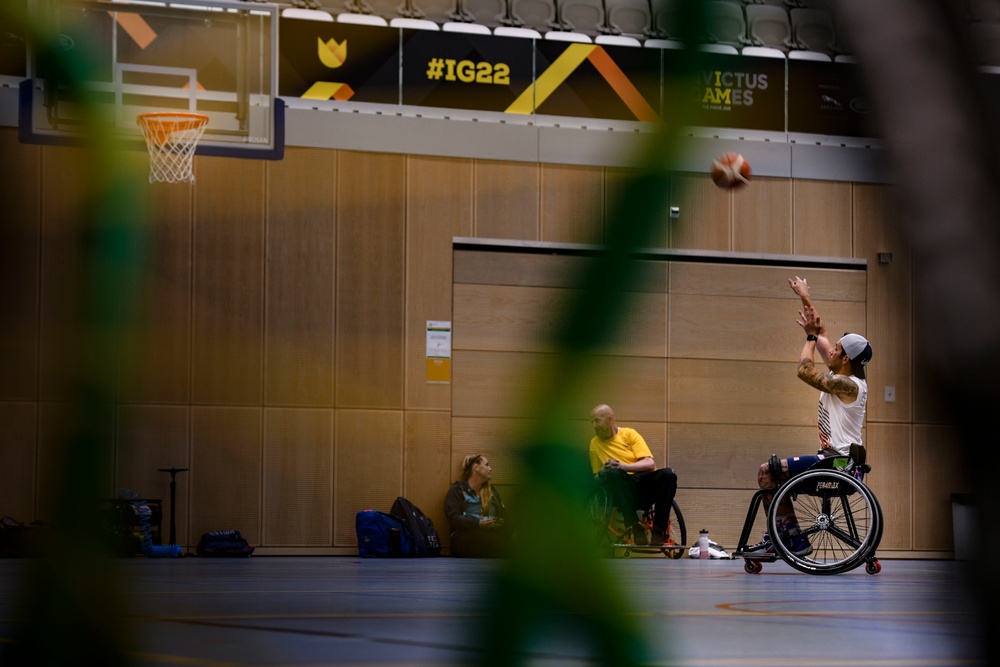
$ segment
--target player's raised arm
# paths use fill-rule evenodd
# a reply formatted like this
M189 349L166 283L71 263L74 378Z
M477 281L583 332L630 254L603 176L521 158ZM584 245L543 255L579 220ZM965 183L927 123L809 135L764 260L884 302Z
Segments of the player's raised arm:
M797 276L788 279L789 285L795 294L800 297L803 306L799 314L798 324L804 328L804 323L807 318L813 323L812 331L807 330L807 334L811 334L817 337L816 348L824 362L828 362L833 352L834 346L827 336L825 327L811 299L808 283L806 279Z

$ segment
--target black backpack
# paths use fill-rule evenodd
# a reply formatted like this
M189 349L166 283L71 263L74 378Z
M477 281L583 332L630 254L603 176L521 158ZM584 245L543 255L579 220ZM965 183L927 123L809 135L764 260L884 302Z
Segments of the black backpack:
M230 558L249 557L254 551L254 547L250 546L238 530L223 530L203 534L196 550L199 556L208 557L223 557Z
M409 530L412 539L411 543L412 547L409 555L419 557L439 556L441 551L441 545L438 533L435 529L431 520L418 508L411 502L403 497L397 497L391 508L391 514L402 519Z

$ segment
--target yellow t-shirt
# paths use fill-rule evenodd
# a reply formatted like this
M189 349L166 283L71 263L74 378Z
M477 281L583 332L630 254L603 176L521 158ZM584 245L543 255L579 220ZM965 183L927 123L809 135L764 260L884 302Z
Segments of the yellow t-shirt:
M594 435L590 442L589 453L593 474L597 473L607 460L614 459L627 464L634 463L644 457L652 458L652 454L647 444L639 433L632 428L624 427L619 427L617 433L610 439L604 440Z

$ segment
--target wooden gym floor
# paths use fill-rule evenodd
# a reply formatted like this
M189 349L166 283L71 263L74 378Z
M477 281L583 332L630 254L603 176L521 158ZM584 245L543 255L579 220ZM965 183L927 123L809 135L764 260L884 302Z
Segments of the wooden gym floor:
M116 562L127 599L124 620L136 642L132 657L142 667L343 666L472 665L481 661L482 638L475 629L492 605L484 590L499 562L448 558L379 560L350 557L254 557L244 560L189 558L173 560L129 559ZM861 665L942 666L978 664L976 617L964 594L960 562L884 560L881 574L867 576L863 567L842 575L822 577L800 574L781 562L764 565L763 574L746 575L740 561L669 560L658 556L608 561L612 578L631 602L630 615L647 638L656 665L761 667L857 666ZM596 664L580 632L551 633L541 628L542 641L529 648L524 664L553 666ZM17 589L30 561L0 559L0 641L9 645L19 622Z

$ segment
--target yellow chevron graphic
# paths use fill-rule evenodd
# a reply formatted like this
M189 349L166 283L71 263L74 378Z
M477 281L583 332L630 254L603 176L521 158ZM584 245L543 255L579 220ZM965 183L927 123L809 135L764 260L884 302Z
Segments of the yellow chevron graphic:
M328 100L333 99L339 101L345 101L353 97L354 91L348 84L332 82L316 82L300 97L303 99Z
M587 59L639 121L654 122L659 120L658 115L627 76L601 46L590 44L572 44L539 76L533 87L529 86L507 109L508 113L530 114L537 110L558 87Z
M337 68L345 63L347 55L347 46L346 39L339 45L332 37L328 42L324 43L321 38L318 38L318 56L323 65L329 68Z
M576 43L569 46L536 80L532 88L531 84L505 111L508 113L530 114L548 98L591 53L597 46L593 44Z

